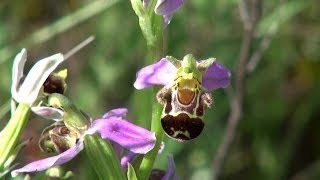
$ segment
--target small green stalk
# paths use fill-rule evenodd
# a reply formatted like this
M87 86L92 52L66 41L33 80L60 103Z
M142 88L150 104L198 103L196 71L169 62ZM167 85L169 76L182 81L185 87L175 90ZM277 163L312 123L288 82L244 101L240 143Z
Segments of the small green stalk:
M0 152L0 171L2 171L4 167L5 162L7 161L11 154L14 150L19 139L26 125L29 115L31 107L27 104L22 103L20 104L19 104L16 110L12 116L8 123L2 131L1 130L0 137L1 141Z
M163 140L164 136L164 132L161 125L160 120L163 107L157 102L155 101L153 104L152 116L151 131L154 131L156 134L156 143L154 148L143 157L140 167L139 166L138 176L140 180L147 180L149 177L155 160L157 155L160 148L161 143Z
M131 0L132 6L139 19L139 24L142 32L146 41L148 49L148 54L147 54L145 63L148 64L152 63L161 59L163 56L164 49L163 48L163 36L164 32L163 27L163 21L162 17L157 15L154 11L157 1L158 0L150 0L146 10L142 5L141 0ZM156 94L159 89L155 88L153 93L147 93L153 96L150 97L152 106L152 114L151 131L156 132L156 143L154 149L145 155L142 160L137 175L141 180L147 180L149 177L155 161L158 152L162 141L164 137L164 132L160 123L160 120L163 107L156 101ZM151 104L149 102L143 104Z
M157 40L162 39L163 27L162 20L163 22L162 17L159 16L155 14L154 10L157 2L157 0L150 0L147 9L144 8L142 4L141 0L131 0L132 7L139 19L139 24L144 37L146 40L148 48L152 47L155 45L159 44Z
M141 164L137 173L139 180L147 180L149 177L152 169L159 150L161 143L163 140L164 136L164 132L161 125L160 120L163 107L158 103L155 97L159 89L158 88L154 88L151 99L152 99L152 112L151 127L151 131L155 132L156 134L156 143L154 149L147 153L143 158ZM146 64L154 63L151 61L156 61L161 60L159 59L163 57L163 31L162 22L158 24L159 26L160 25L161 31L158 31L156 36L158 41L154 41L154 44L148 44L148 52L146 62ZM158 16L156 17L160 18L162 17Z

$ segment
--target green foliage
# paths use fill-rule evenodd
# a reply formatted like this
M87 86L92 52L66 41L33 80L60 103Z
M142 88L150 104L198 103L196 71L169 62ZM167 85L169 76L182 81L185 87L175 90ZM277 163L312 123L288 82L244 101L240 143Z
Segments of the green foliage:
M100 179L125 179L125 175L121 170L119 159L118 161L117 156L113 150L111 145L109 141L104 140L99 137L92 135L89 135L85 136L85 150L88 156L90 163L93 167L99 178Z
M128 164L127 179L130 180L137 180L137 177L135 171L133 167L129 162Z

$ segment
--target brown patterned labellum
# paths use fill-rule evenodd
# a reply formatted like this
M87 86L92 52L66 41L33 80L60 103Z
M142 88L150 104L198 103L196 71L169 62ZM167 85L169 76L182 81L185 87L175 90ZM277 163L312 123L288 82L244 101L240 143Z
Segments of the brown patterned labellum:
M167 135L171 137L180 141L184 141L193 139L200 135L204 127L204 124L201 118L191 118L185 113L180 113L179 115L175 116L170 115L166 115L161 119L161 123L163 128Z
M201 133L204 127L203 117L204 113L206 107L211 105L212 101L211 95L204 92L200 89L201 85L199 81L195 81L192 83L188 82L183 84L177 82L172 88L165 88L160 91L157 96L160 102L164 103L164 108L163 113L161 119L161 123L164 130L167 135L172 138L179 141L187 141L198 137Z

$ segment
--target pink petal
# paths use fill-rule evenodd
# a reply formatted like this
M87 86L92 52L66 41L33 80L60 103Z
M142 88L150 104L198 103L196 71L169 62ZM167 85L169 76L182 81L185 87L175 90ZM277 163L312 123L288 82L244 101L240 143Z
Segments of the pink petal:
M168 158L168 163L166 172L164 176L163 178L162 176L162 180L177 180L178 178L175 173L175 165L174 160L172 155L169 155Z
M102 118L105 119L113 117L121 117L119 118L125 117L127 112L128 112L128 109L126 108L119 108L111 110L103 115Z
M155 8L155 12L160 15L170 15L174 13L183 3L183 0L158 0Z
M230 83L231 72L225 67L222 64L215 62L210 66L209 66L202 78L202 86L206 88L208 91L212 91L219 88L226 88Z
M61 110L56 108L51 107L41 106L40 107L36 106L37 107L32 107L31 110L36 114L40 116L50 120L59 121L63 120L63 117L64 111Z
M45 170L51 167L63 164L69 161L75 157L84 147L83 141L78 141L76 145L64 152L55 156L32 162L23 167L19 169L17 169L11 172L12 176L16 176L20 173L32 172L36 172Z
M155 133L133 124L125 120L117 118L112 118L108 119L98 119L92 122L92 124L86 133L93 134L97 132L100 134L102 138L111 140L126 148L135 153L145 154L153 148L155 144L156 140Z
M132 152L129 152L129 153L121 158L121 164L122 168L127 169L128 167L128 163L131 163L133 159L138 155Z
M165 59L167 58L162 58L162 59L154 64L147 66L143 68L137 73L137 77L134 86L137 89L142 89L150 87L154 85L166 85L173 81L173 77L174 78L176 73L176 69L174 65Z

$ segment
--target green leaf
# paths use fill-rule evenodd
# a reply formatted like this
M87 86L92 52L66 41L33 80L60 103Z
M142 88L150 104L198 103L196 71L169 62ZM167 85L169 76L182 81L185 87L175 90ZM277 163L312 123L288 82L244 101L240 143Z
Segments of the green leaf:
M128 180L137 180L137 177L135 171L133 167L130 163L128 163L128 167L127 176Z
M24 129L28 119L30 111L30 106L22 103L18 107L9 121L5 127L0 133L1 144L0 149L0 171L3 170L4 166L5 163L12 154L21 135Z
M93 168L96 172L100 180L101 179L125 179L125 176L123 172L119 161L110 143L106 140L104 140L95 135L86 135L85 138L85 151Z

